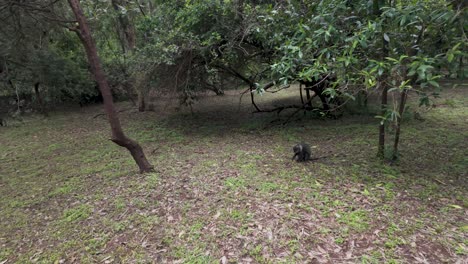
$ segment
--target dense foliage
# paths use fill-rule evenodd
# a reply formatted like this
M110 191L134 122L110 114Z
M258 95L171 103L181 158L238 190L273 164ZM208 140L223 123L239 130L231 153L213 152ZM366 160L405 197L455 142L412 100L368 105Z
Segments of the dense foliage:
M291 1L287 2L251 1L115 1L82 1L93 27L99 47L101 58L113 80L120 84L139 74L147 75L140 86L156 89L163 87L194 90L215 87L222 91L220 80L230 76L259 83L272 81L285 83L300 80L319 79L321 75L333 72L338 76L336 86L346 95L353 95L356 90L375 88L378 77L386 73L390 76L395 73L395 67L405 66L409 68L409 76L417 75L418 81L434 85L438 75L443 74L452 77L464 77L462 59L465 55L466 45L465 26L466 10L454 2L442 1L415 1L411 4L394 1L388 3L381 1L327 1L315 2ZM27 4L6 1L2 5L2 67L9 71L1 77L21 83L26 90L39 80L43 81L51 96L64 89L71 94L82 92L88 94L90 86L83 54L77 39L64 27L69 11L62 4L46 5L37 0ZM135 47L127 48L124 43L129 34L134 34ZM375 3L379 8L379 12L375 13ZM121 32L131 26L132 31ZM9 89L3 81L2 89ZM384 51L384 41L389 46ZM398 88L400 83L391 83Z

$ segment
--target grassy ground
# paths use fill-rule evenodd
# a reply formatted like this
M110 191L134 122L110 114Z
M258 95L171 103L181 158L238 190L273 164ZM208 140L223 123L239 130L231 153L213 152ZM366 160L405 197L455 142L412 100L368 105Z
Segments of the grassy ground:
M251 114L251 107L246 99L240 104L238 95L205 98L194 107L194 116L187 108L177 111L166 102L156 102L156 112L140 113L126 111L121 114L123 124L129 135L141 143L157 172L141 175L127 151L108 141L109 129L104 116L92 118L103 110L98 106L55 113L48 119L28 118L20 125L0 128L0 263L225 263L467 263L468 253L467 141L468 129L468 102L465 88L447 89L437 103L437 107L421 114L425 121L412 118L415 107L410 108L403 126L401 142L401 160L392 166L376 161L377 122L372 115L346 116L337 120L322 120L306 116L285 126L269 126L275 114ZM329 156L314 162L304 164L291 161L292 146L301 140L313 145L313 157ZM262 96L258 103L263 107L296 99L296 91Z

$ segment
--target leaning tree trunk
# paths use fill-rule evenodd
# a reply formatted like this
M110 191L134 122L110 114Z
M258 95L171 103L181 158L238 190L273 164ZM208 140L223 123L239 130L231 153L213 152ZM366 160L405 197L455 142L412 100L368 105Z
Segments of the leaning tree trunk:
M98 85L103 97L105 111L111 127L112 135L111 140L118 145L128 149L139 167L141 173L145 172L149 172L154 170L153 166L148 162L141 146L135 141L127 137L123 132L117 112L115 109L111 92L107 79L101 67L101 63L97 53L96 46L91 34L87 21L81 8L79 0L68 0L78 23L79 27L75 29L85 49L91 71Z

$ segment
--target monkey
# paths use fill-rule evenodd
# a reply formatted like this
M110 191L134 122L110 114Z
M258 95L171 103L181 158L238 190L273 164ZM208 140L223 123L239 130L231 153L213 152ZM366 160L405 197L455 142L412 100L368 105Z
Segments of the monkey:
M338 154L328 155L312 158L311 155L311 149L310 145L307 144L302 142L297 144L293 147L294 156L292 157L292 161L293 160L297 157L296 161L298 162L315 161L332 157L338 157L342 156L346 157L348 155L344 154Z
M309 145L305 143L299 143L293 147L294 156L292 158L293 161L296 157L297 155L297 159L295 159L299 162L303 162L307 161L311 159L311 149Z

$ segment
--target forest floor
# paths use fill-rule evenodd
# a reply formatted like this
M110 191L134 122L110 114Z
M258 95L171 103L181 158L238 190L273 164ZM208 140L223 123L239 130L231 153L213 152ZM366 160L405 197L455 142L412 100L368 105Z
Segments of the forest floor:
M453 88L448 83L433 109L417 108L416 94L411 94L410 107L403 123L400 148L401 158L396 164L383 163L376 159L378 132L378 122L372 109L366 114L348 114L336 120L325 119L299 114L300 120L293 120L285 126L270 124L277 116L273 113L253 114L248 95L239 103L239 91L202 98L192 109L177 108L168 101L157 101L154 112L139 113L133 110L121 112L122 123L128 135L142 144L149 159L156 169L155 173L139 174L129 152L109 141L109 126L104 116L93 117L102 112L102 105L53 112L47 119L34 116L0 129L0 264L17 263L468 263L468 139L468 96L466 87ZM312 144L313 157L328 156L306 164L291 161L293 145L302 141ZM297 89L258 97L260 107L277 106L298 98ZM129 103L118 103L119 110L129 108ZM281 114L284 120L290 111Z

